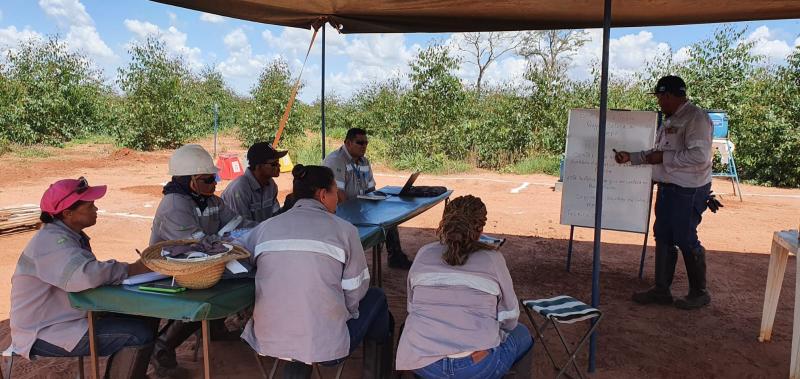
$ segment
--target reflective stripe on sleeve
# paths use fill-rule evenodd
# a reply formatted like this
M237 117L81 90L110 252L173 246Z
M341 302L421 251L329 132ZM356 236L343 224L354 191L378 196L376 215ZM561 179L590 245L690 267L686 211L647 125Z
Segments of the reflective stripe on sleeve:
M342 283L342 289L346 291L356 290L366 281L370 281L370 276L368 268L365 268L360 274L355 277L348 279L343 279L341 285Z

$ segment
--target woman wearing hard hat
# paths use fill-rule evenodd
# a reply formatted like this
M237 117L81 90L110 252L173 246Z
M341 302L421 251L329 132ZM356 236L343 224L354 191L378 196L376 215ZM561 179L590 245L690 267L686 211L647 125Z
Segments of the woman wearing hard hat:
M187 144L177 149L169 160L169 173L173 178L162 188L164 196L156 212L153 222L150 239L150 245L167 240L198 239L218 233L221 228L236 217L235 213L226 207L222 199L214 194L216 187L216 174L219 170L214 164L211 156L202 146L195 144ZM185 323L175 320L157 340L153 359L157 375L161 377L185 376L183 370L178 367L175 352L176 348L200 327L200 322ZM212 323L212 337L216 338L226 333L223 319Z
M71 307L67 297L70 292L77 292L105 285L117 285L129 276L150 271L139 261L129 264L113 260L98 261L83 230L96 224L98 211L93 202L105 196L106 186L89 186L87 180L82 177L78 179L64 179L53 183L42 196L40 220L45 224L32 238L21 254L12 277L10 321L11 345L13 352L28 358L32 356L55 357L72 357L90 355L87 313ZM94 332L99 355L111 357L106 367L106 378L143 378L146 374L158 320L109 314L96 320Z

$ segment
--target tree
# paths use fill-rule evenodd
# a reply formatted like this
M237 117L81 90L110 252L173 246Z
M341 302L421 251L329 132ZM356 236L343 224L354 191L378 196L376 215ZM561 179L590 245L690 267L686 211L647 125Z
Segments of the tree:
M83 54L68 51L66 44L55 35L44 40L32 39L22 42L15 51L7 51L5 64L0 65L0 136L13 142L24 144L40 143L58 145L89 132L102 131L108 124L108 110L107 101L112 91L100 81L101 74Z
M192 90L194 81L182 57L169 57L167 53L165 43L151 36L146 41L132 46L130 50L131 62L125 67L119 69L118 83L124 94L123 105L123 112L117 134L118 140L122 145L136 149L149 150L160 148L173 148L181 145L204 129L204 125L197 125L197 99Z
M478 75L476 81L476 92L481 95L482 81L489 66L505 54L516 49L519 43L519 39L520 33L502 32L485 32L483 33L463 33L456 44L456 48L460 51L468 55L468 62L476 67L478 71Z
M243 143L248 146L256 142L266 141L271 143L278 129L280 120L283 114L292 91L291 73L286 62L280 59L276 59L263 70L255 87L251 90L252 100L248 100L240 129L240 136ZM304 109L296 104L291 111L289 120L283 132L283 136L291 138L292 135L302 135L304 122L302 115Z
M538 60L542 67L543 74L552 77L561 76L566 69L571 56L582 46L589 41L589 36L587 32L576 30L547 30L545 31L529 31L522 34L520 42L517 49L517 53L534 63Z

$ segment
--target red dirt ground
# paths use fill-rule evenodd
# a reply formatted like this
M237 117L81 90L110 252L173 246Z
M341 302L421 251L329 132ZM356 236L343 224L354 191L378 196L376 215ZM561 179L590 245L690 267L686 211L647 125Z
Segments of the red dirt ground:
M600 308L606 313L600 327L596 378L748 378L787 377L789 367L794 289L794 279L785 279L771 343L757 342L773 231L798 227L800 191L743 185L744 203L729 195L721 196L726 207L718 214L707 213L700 228L701 239L708 250L709 286L714 302L705 309L688 312L662 306L642 307L629 301L632 291L646 288L653 278L652 237L642 281L637 276L642 235L603 231ZM488 206L489 216L486 233L509 238L502 250L508 262L519 298L537 298L568 294L588 302L591 294L591 229L577 230L572 273L564 269L569 228L559 224L560 194L550 189L556 178L542 175L507 175L478 171L467 174L421 177L422 185L444 185L455 190L454 195L471 194L481 197ZM42 192L53 180L84 175L93 184L107 184L110 192L97 204L103 211L97 225L87 230L99 259L136 260L135 248L145 248L149 235L150 219L119 214L152 216L159 202L161 185L169 179L166 173L170 151L138 152L101 145L87 145L57 151L57 155L39 159L24 159L6 155L0 158L5 173L0 178L0 207L38 202ZM7 347L10 280L19 254L33 234L32 230L0 236L0 294L0 333L0 349ZM211 348L213 374L218 378L257 378L261 376L251 350L241 342L213 342ZM443 210L440 205L400 227L404 250L413 256L420 246L435 239L433 231ZM31 363L18 358L14 370L15 378L56 378L73 376L76 369L74 360L41 359ZM391 308L399 322L405 318L405 272L386 268L385 285ZM179 361L191 370L194 377L202 377L202 361L192 362L190 342L180 348ZM538 340L534 357L536 378L554 375ZM376 179L380 185L401 185L407 175L378 167ZM346 366L346 377L359 377L361 354L358 350ZM674 290L679 295L688 289L684 269L679 262ZM236 140L222 139L222 151L243 153ZM291 187L289 173L277 179L283 195ZM728 182L714 182L714 190L718 193L731 190ZM795 258L790 259L786 277L795 277ZM550 348L559 349L557 337L552 333L548 339ZM565 327L574 338L583 325ZM531 185L518 193L509 191L525 182ZM587 360L585 351L578 358L583 368Z

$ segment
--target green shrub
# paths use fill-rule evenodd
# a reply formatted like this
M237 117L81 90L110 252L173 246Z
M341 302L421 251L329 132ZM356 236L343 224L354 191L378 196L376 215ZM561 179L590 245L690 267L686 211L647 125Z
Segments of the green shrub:
M534 154L534 155L527 157L508 167L504 170L516 174L527 174L542 173L555 176L559 176L560 163L561 159L561 155L548 155Z
M196 115L197 97L192 93L193 81L181 57L172 58L167 55L165 44L154 38L148 38L145 42L133 45L130 50L131 60L127 67L119 69L118 83L124 94L120 109L121 113L116 135L120 144L124 146L141 150L150 150L160 148L176 148L194 136L201 134L202 128L198 128Z
M246 101L239 130L240 138L245 146L261 141L272 142L279 126L280 121L290 97L293 84L288 66L283 60L277 59L270 64L260 75L257 85L251 91L252 99ZM282 133L282 138L289 138L301 136L310 123L311 113L308 106L296 101L291 111L285 128Z
M109 119L107 113L110 89L102 83L101 74L83 54L69 52L64 42L54 35L44 40L31 39L23 42L14 50L7 50L5 63L0 65L0 135L10 141L24 145L37 144L58 145L87 133L107 130Z

